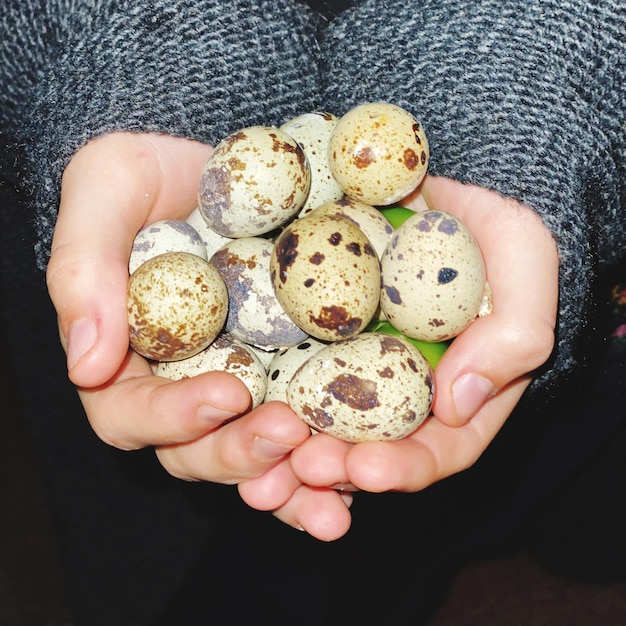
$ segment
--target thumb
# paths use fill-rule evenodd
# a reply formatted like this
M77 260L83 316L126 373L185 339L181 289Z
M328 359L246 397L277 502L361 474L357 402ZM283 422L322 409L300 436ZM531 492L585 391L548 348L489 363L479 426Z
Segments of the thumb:
M490 397L523 377L528 377L548 359L553 348L558 299L558 255L555 241L538 216L531 209L510 199L506 199L491 191L432 176L424 187L424 196L429 206L455 214L473 234L482 250L487 272L487 279L492 291L493 313L475 321L454 340L438 365L436 373L437 391L433 411L440 420L450 426L465 424Z
M117 372L127 353L129 340L126 301L128 262L135 235L146 223L166 218L183 219L194 209L201 171L210 153L211 147L192 141L148 134L114 133L91 141L78 151L64 172L59 210L46 277L50 296L58 315L61 340L66 351L69 377L77 386L92 387L103 384Z

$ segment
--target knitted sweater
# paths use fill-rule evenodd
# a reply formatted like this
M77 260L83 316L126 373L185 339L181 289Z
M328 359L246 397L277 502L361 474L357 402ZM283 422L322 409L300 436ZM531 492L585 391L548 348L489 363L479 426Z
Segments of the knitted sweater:
M41 267L45 266L58 203L60 174L75 150L91 138L116 129L160 132L189 137L215 144L227 133L253 123L280 123L292 115L322 107L339 115L361 101L383 99L410 109L425 124L432 148L431 172L487 187L521 201L539 212L557 240L561 259L561 288L557 351L551 369L570 370L581 358L578 339L590 315L590 296L598 267L622 257L626 246L624 133L625 69L624 52L625 8L618 0L575 1L425 0L419 2L365 1L328 23L301 4L286 0L254 2L172 1L143 2L55 0L43 11L35 0L14 0L2 14L1 128L27 147L28 160L21 165L29 191L34 194L34 217L39 237L36 256Z

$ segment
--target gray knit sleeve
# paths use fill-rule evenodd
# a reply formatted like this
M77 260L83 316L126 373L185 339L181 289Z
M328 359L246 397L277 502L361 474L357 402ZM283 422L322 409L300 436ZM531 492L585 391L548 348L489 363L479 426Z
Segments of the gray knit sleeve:
M323 95L324 107L339 114L359 102L379 99L394 102L410 110L423 122L431 143L431 172L486 187L521 201L536 210L556 238L560 254L560 302L555 359L538 383L558 379L553 374L574 367L583 356L577 342L589 317L595 276L601 267L623 258L626 250L625 79L626 6L622 0L583 1L537 0L425 0L413 1L368 0L335 19L321 43L325 61Z
M2 60L12 64L10 80L14 93L8 95L8 107L16 136L26 148L28 156L25 184L34 197L39 235L38 260L42 268L46 262L59 199L60 175L75 151L93 137L117 130L158 132L192 138L214 144L232 130L258 123L280 123L290 116L314 108L319 99L316 34L319 22L306 5L292 0L105 0L52 0L38 4L35 0L9 1L15 22L9 31L20 57Z

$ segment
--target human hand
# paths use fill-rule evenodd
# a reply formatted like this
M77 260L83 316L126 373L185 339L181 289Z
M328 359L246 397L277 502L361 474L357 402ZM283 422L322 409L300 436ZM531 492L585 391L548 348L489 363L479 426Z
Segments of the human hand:
M373 442L349 444L321 434L311 438L291 455L291 464L300 481L320 489L343 488L379 492L391 490L413 492L469 467L480 457L507 419L532 379L533 371L547 360L553 350L558 291L558 256L555 242L536 214L528 208L485 189L463 185L449 179L427 176L420 190L403 204L417 210L428 208L444 210L457 216L471 231L481 247L486 264L488 281L493 293L493 313L476 320L452 342L436 369L436 388L433 415L411 436L396 442Z
M193 141L149 134L114 133L92 141L78 151L64 172L60 207L47 274L49 292L58 314L61 341L67 353L69 377L76 386L92 428L103 441L124 451L154 445L161 464L173 475L188 480L203 480L228 484L246 484L242 495L249 505L261 510L276 510L279 517L284 506L298 515L298 523L323 540L346 531L350 518L344 501L336 494L326 494L319 504L316 492L302 485L295 477L287 460L290 451L310 436L309 428L282 403L271 403L250 411L250 395L244 384L235 376L216 371L175 382L153 375L150 363L129 349L126 298L129 257L135 235L145 224L162 219L185 219L195 206L200 175L212 148ZM327 528L319 517L319 505L332 511L333 528Z

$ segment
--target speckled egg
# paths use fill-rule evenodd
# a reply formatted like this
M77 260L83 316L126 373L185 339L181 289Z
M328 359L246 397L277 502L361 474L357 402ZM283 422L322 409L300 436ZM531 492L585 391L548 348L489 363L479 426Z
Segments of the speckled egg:
M207 224L199 207L196 207L185 221L192 226L197 231L205 246L207 260L220 248L233 239L226 237L216 232Z
M273 358L269 364L268 369L267 389L265 399L266 402L277 400L284 402L288 402L287 393L288 386L294 374L299 367L312 356L328 345L313 338L309 337L297 345L277 351Z
M276 229L298 214L306 199L310 185L310 168L305 153L295 139L276 127L266 126L252 126L231 134L219 143L206 164L201 177L199 192L199 207L210 227L223 236L232 237L258 236Z
M335 115L324 112L312 112L303 114L284 123L280 128L296 140L303 149L310 164L311 178L310 189L306 200L298 215L304 215L326 201L343 197L343 191L333 176L329 165L329 143L331 135L338 121Z
M267 385L266 370L252 350L245 344L226 334L221 334L206 348L197 354L188 358L172 362L160 362L157 366L155 373L160 376L174 380L192 377L209 371L221 371L233 374L245 383L251 395L253 407L259 406L264 400Z
M330 167L335 179L348 196L376 206L388 205L406 197L417 188L427 171L429 159L429 148L427 138L421 123L409 112L393 104L382 102L364 103L352 109L340 118L330 139L329 150Z
M320 340L333 341L345 339L358 333L367 325L377 311L380 297L380 263L375 250L363 232L350 221L331 215L316 216L311 214L296 220L287 226L276 240L270 262L271 275L276 295L283 309L297 325L309 335Z
M280 349L273 349L263 348L249 344L246 344L258 358L263 365L267 373L271 361L278 351Z
M364 233L372 244L380 259L395 229L381 211L371 205L355 200L345 195L341 199L328 201L319 206L314 210L316 215L333 215L351 221Z
M129 273L133 273L138 267L150 258L168 252L188 252L199 256L206 260L207 252L203 241L199 234L193 226L184 221L178 220L160 220L149 225L140 230L134 240L129 262Z
M408 337L425 341L444 341L457 335L476 318L483 302L486 285L486 273L482 255L477 243L466 227L455 217L445 212L430 210L414 214L396 230L381 260L382 275L381 308L392 325Z
M196 255L183 252L172 252L153 257L144 263L130 276L127 295L130 344L135 351L147 358L160 361L176 360L189 357L203 350L217 337L225 322L228 308L226 287L218 271L207 261Z
M297 370L289 384L287 393L289 405L311 428L348 442L379 441L391 441L403 438L415 431L429 415L434 396L434 378L432 370L420 351L406 339L381 333L365 333L350 339L329 345L312 356Z
M241 341L267 349L292 346L306 338L307 334L294 323L286 313L276 297L270 274L270 260L274 243L259 237L246 237L232 240L217 251L209 261L217 269L225 283L228 293L228 314L224 330Z

